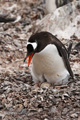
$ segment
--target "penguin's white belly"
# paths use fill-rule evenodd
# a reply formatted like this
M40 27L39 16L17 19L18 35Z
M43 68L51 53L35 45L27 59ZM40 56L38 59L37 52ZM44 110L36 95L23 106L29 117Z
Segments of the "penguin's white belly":
M36 82L41 81L43 82L44 81L44 77L48 82L52 83L57 84L62 84L67 82L69 77L69 74L66 68L65 67L62 57L60 56L57 49L55 45L50 44L44 48L41 52L37 53L33 56L32 63L32 76L34 81Z

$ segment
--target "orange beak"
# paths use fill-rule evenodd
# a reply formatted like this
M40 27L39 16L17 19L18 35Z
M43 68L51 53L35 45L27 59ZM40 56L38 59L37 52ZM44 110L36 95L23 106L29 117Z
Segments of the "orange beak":
M26 58L26 61L28 57L28 68L31 62L31 58L32 59L34 53L33 53Z

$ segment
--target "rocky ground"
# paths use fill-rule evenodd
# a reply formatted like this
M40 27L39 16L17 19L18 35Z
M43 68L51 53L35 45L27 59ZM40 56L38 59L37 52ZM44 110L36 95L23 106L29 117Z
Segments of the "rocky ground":
M79 66L80 60L80 55L79 51L72 49L70 60L72 68L73 66L74 76L74 80L70 79L69 83L67 85L61 86L50 86L46 83L42 84L40 88L35 87L30 74L29 69L27 66L27 62L25 63L23 62L26 54L26 43L29 37L32 33L34 31L33 24L35 24L38 20L40 21L44 16L45 15L44 10L44 4L40 1L35 0L31 1L25 0L14 0L14 3L10 0L7 1L1 0L0 9L0 17L4 18L4 22L0 22L0 120L12 120L10 119L17 120L80 120L80 70L78 64ZM72 36L71 41L75 42L74 43L74 44L80 41L80 39L79 39L74 36ZM11 19L14 22L10 22Z

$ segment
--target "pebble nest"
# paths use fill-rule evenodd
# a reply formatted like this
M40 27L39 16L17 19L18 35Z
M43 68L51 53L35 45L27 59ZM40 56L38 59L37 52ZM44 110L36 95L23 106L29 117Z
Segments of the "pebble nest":
M41 20L44 16L45 14L44 9L45 5L40 1L35 0L32 2L25 0L18 1L14 0L13 2L9 0L10 1L6 1L2 0L1 1L0 7L1 15L3 14L7 16L7 18L16 18L14 19L20 18L20 20L12 22L6 22L8 23L1 22L0 25L0 120L52 120L80 120L80 74L76 72L75 72L74 76L74 80L70 79L68 85L56 86L49 85L45 83L39 87L35 87L31 77L30 71L28 67L27 66L27 61L24 65L23 59L24 60L26 53L26 44L27 40L32 33L33 25L36 21ZM75 61L80 63L80 55L79 51L73 50L72 49L70 60L72 66ZM74 36L70 40L77 42L80 40Z

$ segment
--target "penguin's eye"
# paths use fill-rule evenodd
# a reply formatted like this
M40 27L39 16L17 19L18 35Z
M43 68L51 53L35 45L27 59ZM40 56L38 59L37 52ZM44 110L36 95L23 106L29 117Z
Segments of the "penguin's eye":
M29 53L33 52L33 46L30 44L27 45L27 50Z
M37 47L37 42L27 42L27 47L29 44L29 48L32 49L32 47L34 51Z

